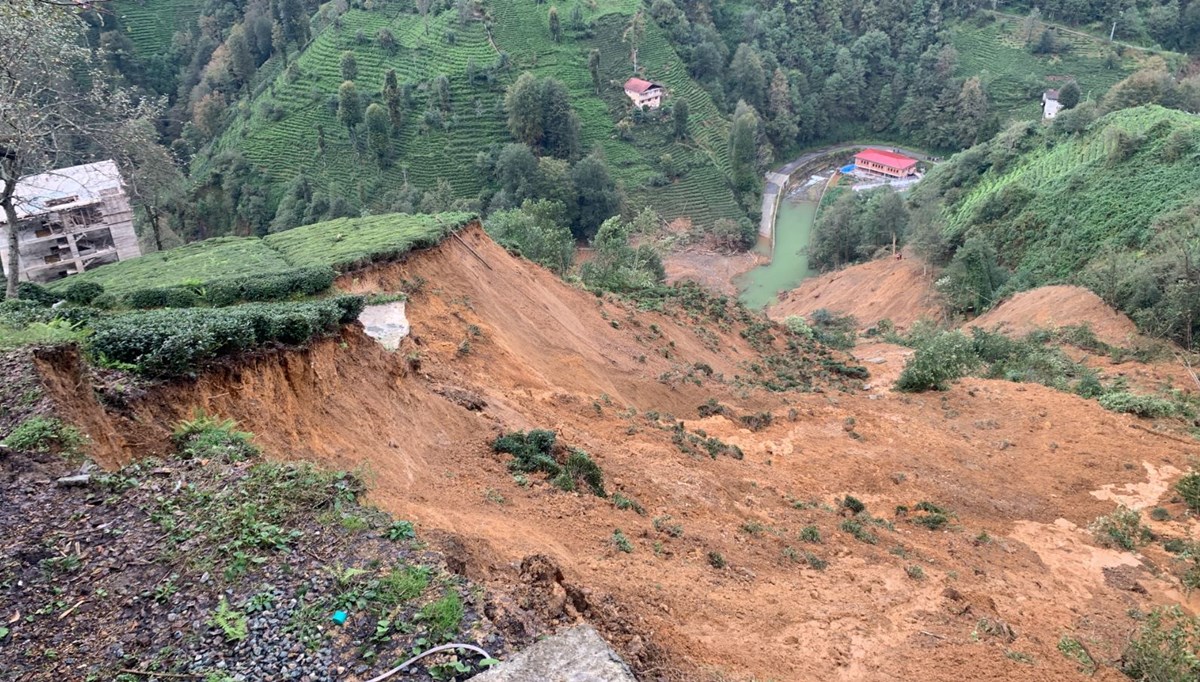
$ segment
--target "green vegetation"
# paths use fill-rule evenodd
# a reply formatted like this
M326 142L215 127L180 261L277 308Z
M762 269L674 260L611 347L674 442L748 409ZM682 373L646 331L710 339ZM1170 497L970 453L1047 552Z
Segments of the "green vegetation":
M1151 539L1151 532L1141 524L1140 512L1121 506L1111 514L1098 517L1089 527L1097 542L1103 546L1132 551Z
M275 342L292 345L303 344L314 338L334 332L342 325L356 320L365 302L360 296L342 296L335 298L308 302L247 304L218 309L191 308L179 310L157 310L127 313L99 319L94 325L95 332L91 340L91 352L103 361L123 363L141 373L156 377L178 376L193 371L203 363Z
M1083 644L1078 639L1074 638L1067 634L1063 634L1060 639L1057 645L1058 650L1066 657L1075 661L1078 665L1078 670L1086 675L1091 675L1097 670L1097 664Z
M901 196L889 187L861 192L848 191L841 193L833 203L819 214L809 247L809 266L827 270L871 259L886 251L895 243L904 244L910 215Z
M1130 641L1121 658L1120 670L1137 682L1188 682L1200 678L1200 618L1187 615L1177 606L1155 608L1146 618L1136 636Z
M1082 105L1059 116L1052 126L1017 123L987 143L968 150L936 168L914 192L918 214L935 216L914 237L922 251L937 263L952 263L938 286L948 294L957 309L979 313L1009 293L1047 282L1073 282L1089 287L1112 305L1128 313L1144 332L1190 345L1199 320L1200 276L1192 265L1197 259L1200 176L1193 171L1200 160L1200 120L1181 111L1150 105L1117 110L1098 119L1096 105ZM1165 101L1181 89L1160 70L1134 75L1106 97L1105 108L1136 103L1149 91Z
M268 301L311 296L330 289L336 270L343 271L402 256L412 250L432 246L475 218L471 214L445 213L432 215L390 215L337 220L309 225L262 239L251 237L225 237L206 240L101 267L48 285L44 298L81 296L80 288L90 288L96 295L87 302L97 304L107 296L113 304L136 308L212 306L227 306L240 301Z
M633 545L624 533L619 529L615 529L612 535L611 540L612 544L620 551L624 553L633 553Z
M448 641L459 631L464 614L464 608L461 598L455 589L450 587L442 597L426 605L417 613L416 620L425 624L428 629L430 641L439 643Z
M996 21L962 22L951 26L950 41L959 54L954 73L960 77L981 76L991 107L1004 119L1035 120L1041 117L1041 95L1045 89L1058 89L1071 78L1078 83L1085 96L1099 98L1114 84L1134 71L1138 65L1135 55L1120 56L1106 41L1068 33L1058 33L1059 48L1048 54L1035 54L1026 41L1022 19L1004 17ZM1035 37L1041 36L1041 29L1035 29Z
M1167 417L1176 414L1178 408L1176 404L1168 400L1120 391L1110 393L1100 396L1099 401L1100 405L1112 411L1133 414L1140 417L1149 418Z
M1175 485L1175 489L1183 499L1190 509L1196 511L1200 511L1200 472L1196 471L1192 471L1179 479Z
M596 496L606 498L607 494L604 487L602 469L582 450L561 448L564 452L561 463L555 456L556 433L545 430L533 430L529 432L513 432L500 436L492 443L494 452L512 454L513 458L508 465L509 471L515 474L522 474L539 472L547 474L552 485L568 492L575 491L581 482Z
M867 544L874 545L878 543L878 536L871 532L858 517L844 519L840 525L840 529L844 532L848 533L856 539Z
M209 415L202 410L197 410L193 418L177 424L172 434L172 439L176 446L180 457L187 459L215 459L233 462L242 461L260 455L260 449L252 443L252 434L237 430L235 422L231 419L220 419Z
M227 641L234 642L244 640L248 635L248 626L246 614L233 609L225 598L222 598L219 603L210 620L210 624L220 629Z
M85 437L74 427L54 417L33 416L18 424L0 444L14 450L26 452L47 452L54 451L70 454L85 442Z
M341 219L297 228L266 237L262 241L293 266L302 267L328 267L340 271L352 270L372 263L397 259L413 250L435 245L450 234L476 218L472 213L442 213L429 215L385 215L351 219Z

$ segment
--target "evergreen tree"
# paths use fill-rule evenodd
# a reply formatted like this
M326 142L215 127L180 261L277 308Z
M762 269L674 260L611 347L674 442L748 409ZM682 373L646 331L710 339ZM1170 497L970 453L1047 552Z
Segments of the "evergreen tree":
M393 129L397 129L403 124L403 107L400 90L397 79L396 73L394 69L388 69L385 74L384 85L382 93L383 99L388 112L390 122Z
M745 42L738 46L729 68L728 81L730 85L731 99L744 101L757 110L762 107L766 90L766 76L762 61L756 50Z
M963 82L956 105L958 129L957 144L961 147L969 147L980 141L988 131L989 106L986 94L978 77L973 77Z
M339 122L346 127L352 140L357 143L356 127L362 122L363 115L361 102L354 82L346 79L339 88L337 117Z
M677 140L685 140L688 136L689 110L688 102L681 97L674 105L672 113L674 128L674 135Z
M599 49L593 49L589 52L588 59L588 67L592 80L594 89L597 94L600 94L601 80L600 70L601 64L601 55Z
M604 162L601 158L593 154L579 161L572 170L572 180L576 189L575 218L571 230L577 239L586 240L592 237L602 223L620 212L620 200L615 183L612 179Z
M513 138L535 149L540 147L544 133L542 112L541 91L537 78L531 73L525 72L506 90L505 105L508 116L508 127Z
M368 145L381 165L386 165L391 157L390 121L386 109L378 103L372 103L366 108L365 117Z
M757 158L757 139L759 120L754 108L743 101L739 101L731 126L728 144L731 165L733 172L733 184L738 193L750 192L757 180L756 162Z
M248 44L243 26L239 24L232 29L225 45L229 51L230 63L230 71L239 85L246 85L253 76L256 66L255 61Z
M554 42L561 42L562 30L560 23L559 14L556 6L552 5L549 10L548 15L550 33Z
M775 70L768 94L769 111L771 118L768 128L772 140L778 147L787 147L794 144L798 133L798 127L792 107L792 100L789 82L785 70L781 67Z
M284 27L279 21L275 21L272 25L271 37L272 49L282 57L286 63L288 55L287 46L288 41Z
M357 62L354 53L350 51L344 51L341 56L340 64L343 81L353 81L357 79L358 71Z
M1067 83L1059 92L1059 101L1062 106L1067 109L1073 108L1079 103L1081 96L1081 91L1079 86L1076 81L1072 80Z

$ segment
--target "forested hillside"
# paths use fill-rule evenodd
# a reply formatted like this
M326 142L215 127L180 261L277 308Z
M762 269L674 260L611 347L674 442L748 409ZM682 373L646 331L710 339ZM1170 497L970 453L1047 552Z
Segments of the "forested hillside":
M950 263L941 288L961 310L983 311L1008 293L1047 283L1069 282L1087 285L1113 305L1129 313L1145 331L1191 345L1200 317L1200 175L1200 116L1150 105L1116 110L1097 119L1088 108L1066 114L1049 127L1028 123L1017 123L992 140L965 151L933 171L914 196L919 211L931 219L915 240L934 260Z
M665 219L684 217L703 228L745 232L756 218L761 171L804 148L851 139L897 140L948 153L985 141L1014 121L1038 117L1042 90L1077 86L1081 100L1099 99L1115 82L1160 63L1174 78L1184 62L1176 55L1128 47L1086 34L1114 11L1106 2L1054 3L1035 11L1014 3L871 0L860 2L570 0L554 4L528 0L339 0L319 5L313 0L211 0L195 3L120 0L91 14L95 43L112 71L148 93L168 96L172 107L161 128L188 175L163 194L162 221L185 239L224 234L258 234L365 212L511 209L528 199L562 202L562 218L579 238L592 236L605 217L620 210L630 217L647 205ZM1145 36L1168 48L1189 49L1186 37L1164 31L1166 16L1190 22L1196 2L1142 2L1124 14L1129 41L1141 15ZM634 110L620 85L634 74L665 84L669 95L661 111Z

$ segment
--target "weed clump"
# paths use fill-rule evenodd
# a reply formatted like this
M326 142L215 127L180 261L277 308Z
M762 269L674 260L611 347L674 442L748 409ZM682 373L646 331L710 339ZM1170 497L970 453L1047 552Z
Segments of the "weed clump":
M878 543L878 536L865 527L859 519L855 518L848 518L843 521L840 526L841 530L849 534L864 543L873 545Z
M975 352L971 339L960 332L955 331L941 334L917 348L913 356L909 359L896 383L896 389L905 392L918 392L930 390L947 390L949 381L965 376L980 363L979 357Z
M910 519L912 523L922 526L930 530L936 530L940 529L949 523L953 514L947 510L927 501L922 501L913 506L914 511L922 513L913 515Z
M237 430L235 422L231 419L222 420L209 415L202 410L197 410L192 419L181 421L176 427L172 435L172 439L178 449L180 456L186 459L222 459L232 462L241 461L260 455L260 449L251 442L253 434Z
M612 544L620 551L624 553L633 553L633 545L626 535L619 529L615 529L612 535L611 540Z
M1150 531L1141 524L1139 512L1120 505L1117 510L1110 514L1099 517L1088 527L1098 543L1106 547L1132 551L1152 538Z
M1200 678L1200 618L1186 615L1178 606L1156 608L1147 616L1140 631L1129 643L1123 653L1119 663L1121 671L1132 679L1159 682L1192 682Z
M1176 405L1170 401L1145 395L1140 395L1122 391L1105 394L1099 398L1100 405L1106 409L1116 412L1126 413L1145 418L1156 418L1174 416L1177 411Z
M1176 490L1190 509L1196 511L1200 511L1200 472L1193 471L1179 479L1175 486Z

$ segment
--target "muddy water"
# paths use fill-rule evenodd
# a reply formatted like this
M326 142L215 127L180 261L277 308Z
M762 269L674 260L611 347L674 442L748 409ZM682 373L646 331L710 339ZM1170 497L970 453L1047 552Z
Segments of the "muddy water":
M793 289L804 279L815 273L809 270L807 251L815 219L816 201L784 199L780 205L775 224L776 241L773 259L769 264L757 267L741 276L735 281L742 302L751 308L762 308L775 301L778 292Z

